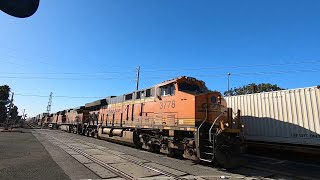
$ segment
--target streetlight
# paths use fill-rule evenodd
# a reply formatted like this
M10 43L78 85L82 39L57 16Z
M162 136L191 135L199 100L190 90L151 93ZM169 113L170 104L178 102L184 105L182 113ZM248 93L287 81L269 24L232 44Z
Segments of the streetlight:
M230 97L230 91L229 93L230 87L230 77L231 73L228 73L228 89L229 95Z

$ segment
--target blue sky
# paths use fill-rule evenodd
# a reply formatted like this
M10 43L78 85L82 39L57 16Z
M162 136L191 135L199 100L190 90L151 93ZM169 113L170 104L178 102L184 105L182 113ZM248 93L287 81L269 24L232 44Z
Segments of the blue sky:
M49 94L53 93L52 112L82 105L99 97L123 94L135 90L135 71L137 66L141 65L141 88L151 86L168 79L183 75L192 76L205 81L208 87L213 90L223 91L227 90L227 73L231 72L231 87L238 87L252 82L257 83L268 82L277 84L284 88L298 88L319 85L320 67L320 1L268 0L262 1L219 1L163 0L159 1L139 0L100 0L90 1L62 0L48 1L42 0L36 14L26 19L19 19L0 12L0 65L0 84L8 84L16 94L15 103L21 110L26 108L26 113L32 116L45 111Z

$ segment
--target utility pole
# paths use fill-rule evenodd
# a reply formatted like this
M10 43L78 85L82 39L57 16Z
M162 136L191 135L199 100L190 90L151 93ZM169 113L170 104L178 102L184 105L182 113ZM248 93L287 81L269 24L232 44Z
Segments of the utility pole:
M230 97L230 77L231 73L228 73L228 91Z
M53 93L51 92L50 94L48 103L47 108L47 113L50 114L52 101L52 97Z
M138 66L137 69L137 73L136 86L136 90L138 90L139 86L140 70L140 66Z
M140 66L139 66L135 69L137 70L137 74L135 75L137 75L136 82L136 89L138 92L139 85L140 71ZM132 104L131 118L133 118L131 120L135 119L134 118L134 104Z
M9 119L10 117L11 110L13 103L13 98L14 94L13 92L11 98L10 103L8 109L8 113L6 119L6 123L5 130L8 130Z

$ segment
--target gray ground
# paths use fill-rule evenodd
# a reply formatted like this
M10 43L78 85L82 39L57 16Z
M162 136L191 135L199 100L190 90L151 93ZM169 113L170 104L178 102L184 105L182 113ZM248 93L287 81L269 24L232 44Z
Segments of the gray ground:
M165 176L145 169L129 162L126 158L132 159L141 163L147 166L152 167L172 173L184 179L220 179L226 177L229 179L316 179L320 178L320 166L310 165L268 158L250 156L246 157L245 166L229 171L211 166L207 164L199 164L192 161L166 157L165 155L152 153L121 145L105 141L55 130L47 130L41 129L37 130L24 130L25 133L11 132L0 132L0 179L89 179L120 178L108 170L104 165L115 167L139 179L158 179ZM94 159L99 159L102 163L98 163Z
M71 156L63 151L62 149L55 145L50 142L40 134L33 132L35 133L33 133L36 137L49 153L54 161L59 165L70 179L100 179L98 175L97 175L87 168L81 163L79 162Z
M0 132L0 179L6 179L4 180L15 179L13 180L21 179L25 180L26 179L41 180L45 179L50 180L65 179L69 179L69 178L53 159L37 139L33 135L29 130L24 130L25 133L15 132Z

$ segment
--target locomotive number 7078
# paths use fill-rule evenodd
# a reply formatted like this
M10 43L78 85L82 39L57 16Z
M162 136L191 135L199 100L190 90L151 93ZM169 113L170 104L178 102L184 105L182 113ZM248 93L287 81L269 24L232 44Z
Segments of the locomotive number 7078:
M160 102L160 109L161 109L175 108L175 100L171 100L173 101L166 101Z

